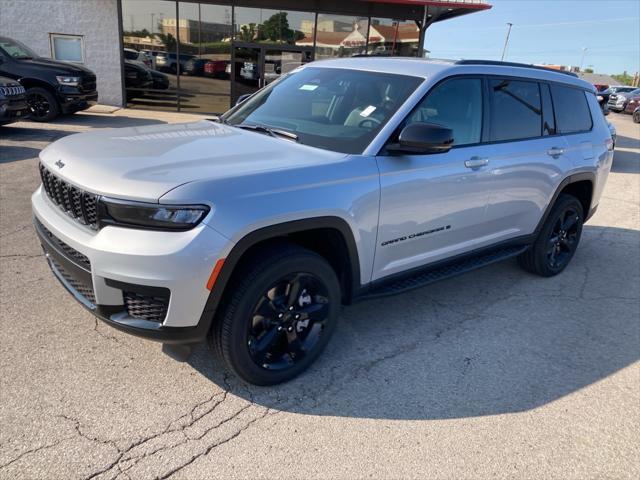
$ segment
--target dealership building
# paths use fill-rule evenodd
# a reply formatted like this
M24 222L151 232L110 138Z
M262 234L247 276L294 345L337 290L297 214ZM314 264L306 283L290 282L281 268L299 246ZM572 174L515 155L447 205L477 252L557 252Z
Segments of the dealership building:
M300 65L314 60L357 55L384 55L423 56L426 50L425 33L432 23L492 8L483 0L234 0L196 1L154 0L0 0L0 31L2 35L21 41L42 56L84 64L97 74L100 103L146 109L200 113L222 113L241 95L252 92Z

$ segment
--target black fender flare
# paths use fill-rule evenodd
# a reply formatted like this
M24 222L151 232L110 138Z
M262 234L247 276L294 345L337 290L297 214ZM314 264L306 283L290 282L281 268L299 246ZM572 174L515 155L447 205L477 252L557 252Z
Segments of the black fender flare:
M225 290L239 262L245 253L253 246L266 240L279 238L294 233L323 228L330 228L339 231L345 242L349 259L351 276L348 295L350 299L360 288L360 268L358 251L354 236L350 226L344 219L334 216L322 216L290 221L259 228L247 234L237 242L227 256L208 298L198 323L194 337L201 339L206 338L214 319L217 309L220 304Z
M592 193L595 191L596 177L595 172L580 172L568 176L562 180L556 189L541 218L534 232L534 237L536 237L542 228L548 217L561 192L570 184L582 181L590 181L592 185ZM585 222L592 216L596 209L591 209L585 213Z

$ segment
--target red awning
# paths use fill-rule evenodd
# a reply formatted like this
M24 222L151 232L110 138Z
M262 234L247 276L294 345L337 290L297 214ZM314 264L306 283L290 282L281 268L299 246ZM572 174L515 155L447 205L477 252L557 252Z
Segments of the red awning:
M492 8L491 4L470 0L472 1L451 0L447 1L429 0L362 0L372 3L398 4L422 6L429 6L456 9L465 9L484 10Z

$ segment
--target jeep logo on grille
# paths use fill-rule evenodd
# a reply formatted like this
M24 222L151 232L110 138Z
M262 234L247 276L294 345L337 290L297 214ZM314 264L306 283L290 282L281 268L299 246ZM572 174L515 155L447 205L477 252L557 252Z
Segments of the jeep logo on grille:
M65 166L65 163L61 161L63 160L58 159L55 163L55 165L61 169L62 168Z

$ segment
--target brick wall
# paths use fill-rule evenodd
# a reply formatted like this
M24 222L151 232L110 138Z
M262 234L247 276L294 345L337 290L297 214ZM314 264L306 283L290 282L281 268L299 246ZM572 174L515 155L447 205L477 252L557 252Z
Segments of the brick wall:
M118 29L117 0L0 0L0 35L5 36L21 41L43 57L52 57L49 34L56 33L79 35L84 35L85 65L96 74L99 103L118 106L123 106Z

